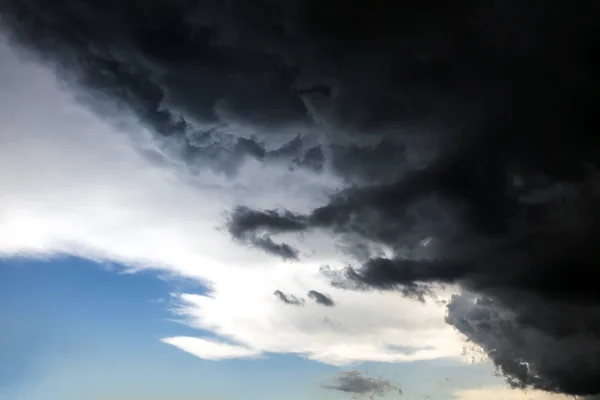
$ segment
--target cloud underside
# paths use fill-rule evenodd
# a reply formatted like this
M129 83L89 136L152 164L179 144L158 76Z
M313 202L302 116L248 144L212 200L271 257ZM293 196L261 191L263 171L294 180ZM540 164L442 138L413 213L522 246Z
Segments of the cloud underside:
M183 296L180 310L191 325L214 332L225 340L167 339L201 357L248 356L271 352L291 352L328 362L412 359L454 354L460 345L456 331L483 349L512 386L577 395L600 394L600 299L593 273L598 261L599 146L594 98L599 88L597 57L598 14L594 2L468 2L454 6L442 1L347 3L343 11L326 2L261 3L261 7L241 1L194 4L176 1L85 3L8 0L1 3L0 12L11 38L57 72L64 86L96 115L60 109L69 103L46 73L3 59L3 80L15 83L2 99L1 168L20 172L0 178L7 194L0 196L0 249L5 255L70 253L143 267L163 268L205 280L213 290L208 296ZM288 293L305 293L312 300L290 308ZM414 351L399 354L392 349L408 344Z

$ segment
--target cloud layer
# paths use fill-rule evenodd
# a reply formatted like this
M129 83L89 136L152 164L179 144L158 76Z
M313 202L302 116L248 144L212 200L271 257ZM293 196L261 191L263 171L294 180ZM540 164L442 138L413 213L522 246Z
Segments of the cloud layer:
M15 168L20 174L3 178L9 194L2 197L2 251L7 254L68 252L140 265L160 266L208 280L214 292L211 296L182 295L182 311L197 327L215 332L225 340L209 351L212 341L194 342L194 352L199 355L295 352L329 362L412 359L453 353L458 338L447 332L452 327L485 350L512 386L579 395L600 394L600 300L593 273L597 263L599 168L598 121L594 97L600 87L596 40L600 25L595 1L469 1L453 6L444 1L344 3L343 14L335 2L203 2L199 4L177 1L85 3L7 0L0 10L14 38L52 66L96 115L113 121L65 125L57 102L27 104L5 113L8 135L2 136L3 168ZM337 306L286 307L273 294L274 289L286 293L331 293ZM392 346L408 344L416 349L412 355L395 353ZM107 116L120 109L129 111L129 121ZM446 327L441 325L442 302L447 301ZM126 126L128 134L98 132ZM56 134L48 135L48 121L55 123ZM363 322L356 324L356 312L364 312ZM434 293L447 284L445 295ZM208 226L227 227L217 233Z
M391 294L375 293L367 295L332 289L319 272L321 264L342 264L345 255L339 252L332 240L324 236L297 243L308 256L299 263L285 262L231 239L223 227L228 217L224 214L241 201L264 207L295 204L298 210L308 209L326 197L322 194L339 183L334 177L313 172L299 173L275 165L271 167L257 164L256 160L247 160L235 179L207 170L191 171L173 160L148 128L139 122L128 109L112 107L110 116L99 116L77 102L77 92L56 79L51 70L19 56L3 41L0 48L0 77L4 90L1 96L0 169L11 172L0 175L0 252L3 256L50 257L66 254L121 263L132 270L148 268L197 279L209 287L207 295L179 294L174 297L175 312L182 320L211 334L202 338L174 337L163 341L206 359L255 357L269 353L293 353L323 362L338 364L367 360L395 361L460 355L461 338L443 323L444 308L430 304L415 308L411 302ZM306 296L311 289L332 296L339 304L335 307L325 307L312 301L301 307L289 307L272 294L276 291Z

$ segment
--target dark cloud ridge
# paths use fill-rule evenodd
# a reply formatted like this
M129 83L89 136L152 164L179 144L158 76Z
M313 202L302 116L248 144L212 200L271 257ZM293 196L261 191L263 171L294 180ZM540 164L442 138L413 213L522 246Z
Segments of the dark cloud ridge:
M420 301L430 296L433 284L458 284L466 291L450 302L446 321L484 349L512 385L580 395L600 394L600 297L594 273L600 259L598 211L600 148L596 99L600 88L599 63L600 12L596 1L496 1L470 0L459 4L439 0L394 2L385 0L340 2L334 1L186 1L6 0L0 3L1 23L14 40L53 65L64 81L70 83L90 106L98 107L100 96L130 109L191 168L209 168L229 176L235 175L246 159L338 174L348 185L323 205L302 215L286 210L257 210L241 207L233 211L227 225L233 237L284 259L299 259L299 250L274 240L275 235L322 230L338 237L347 248L368 248L372 243L392 249L392 257L369 254L363 265L329 273L339 285L357 289L397 290Z

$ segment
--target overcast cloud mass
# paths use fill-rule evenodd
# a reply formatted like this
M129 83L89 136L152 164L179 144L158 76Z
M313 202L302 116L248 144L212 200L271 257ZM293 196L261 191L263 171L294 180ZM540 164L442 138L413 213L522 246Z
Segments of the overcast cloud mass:
M2 79L9 82L38 79L46 98L23 87L9 87L0 112L6 126L0 140L0 168L18 173L0 177L4 189L0 201L0 251L5 254L53 255L63 253L120 261L135 268L159 268L203 280L212 290L209 295L179 294L176 312L192 326L214 332L218 339L176 337L163 340L204 359L254 357L268 352L301 354L326 363L413 360L459 355L465 338L482 348L511 386L572 395L600 394L600 297L594 271L598 263L600 168L597 109L599 9L596 1L533 1L349 1L144 1L6 0L0 3L3 24L11 43L58 74L60 84L43 68L17 66L15 51L2 43ZM76 115L66 124L57 115Z

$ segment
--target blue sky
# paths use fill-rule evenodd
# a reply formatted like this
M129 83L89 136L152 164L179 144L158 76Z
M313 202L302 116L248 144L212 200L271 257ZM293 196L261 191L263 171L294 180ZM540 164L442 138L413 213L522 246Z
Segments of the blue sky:
M102 119L78 103L77 94L66 89L51 70L23 57L0 40L0 171L0 188L0 361L0 400L154 400L339 399L350 398L344 391L323 389L320 385L335 381L341 371L358 370L367 377L387 380L402 388L406 399L551 399L549 395L506 390L487 362L472 364L462 354L466 340L444 321L445 307L433 301L422 303L388 292L356 292L333 287L320 271L323 264L340 269L352 261L329 236L317 234L288 239L303 253L298 263L284 262L231 239L222 229L224 212L239 204L268 208L282 205L300 211L312 208L341 183L334 175L290 171L278 165L264 166L248 161L234 180L202 169L194 175L169 159L169 143L157 143L127 111L101 103L106 113ZM308 299L304 307L285 305L272 294L275 290ZM307 293L313 289L333 297L336 307L325 307L310 300ZM438 288L439 299L448 299L457 288ZM429 252L426 243L420 251Z
M4 362L0 378L5 387L7 398L39 400L90 398L96 399L213 398L236 398L251 389L262 376L268 398L276 398L287 392L287 385L277 384L298 380L298 389L331 368L315 365L288 357L276 357L267 361L231 361L209 362L199 360L159 341L162 336L188 333L188 328L170 320L173 316L167 311L168 305L164 303L172 289L180 285L176 282L166 282L151 274L122 274L105 266L79 259L65 257L49 261L5 260L0 265L0 300L5 306L0 314L3 324L3 334L9 336L2 349ZM228 384L235 379L235 385Z

